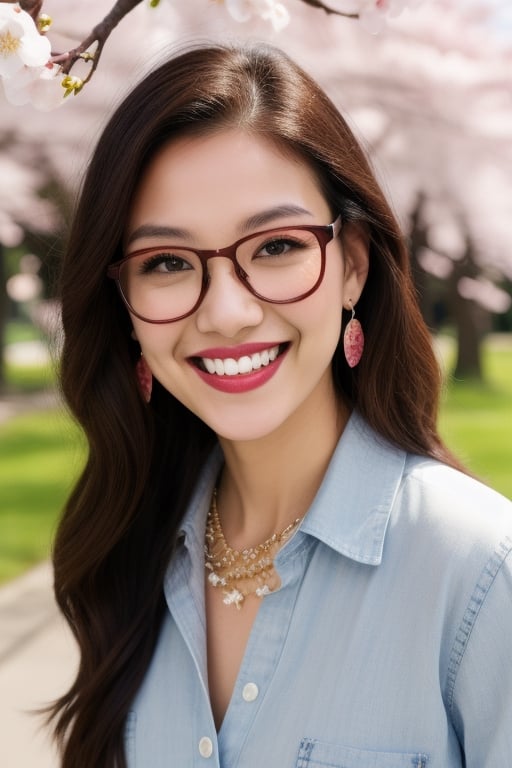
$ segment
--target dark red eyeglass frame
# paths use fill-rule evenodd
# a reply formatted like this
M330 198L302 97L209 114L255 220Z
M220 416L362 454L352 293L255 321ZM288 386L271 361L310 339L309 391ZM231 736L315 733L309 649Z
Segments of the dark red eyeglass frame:
M231 245L215 250L196 249L188 247L163 245L150 247L138 250L108 266L107 271L107 277L115 281L121 297L131 314L146 322L154 324L164 324L178 321L187 317L194 313L201 303L208 289L210 278L207 267L208 260L217 257L228 258L233 264L235 273L240 281L248 291L259 299L268 303L281 304L295 303L307 297L316 291L323 279L325 271L326 251L326 245L339 235L342 227L342 218L340 213L333 223L326 225L303 225L280 227L256 232L241 238ZM194 306L187 312L175 318L160 320L153 320L143 316L134 310L124 294L120 282L120 272L123 265L132 258L160 250L174 249L196 254L200 259L202 267L202 281L200 294ZM236 259L236 250L243 243L258 236L297 230L308 231L315 235L319 243L321 251L321 267L319 276L314 286L305 293L291 299L285 299L275 300L266 298L253 289L248 280L247 275Z

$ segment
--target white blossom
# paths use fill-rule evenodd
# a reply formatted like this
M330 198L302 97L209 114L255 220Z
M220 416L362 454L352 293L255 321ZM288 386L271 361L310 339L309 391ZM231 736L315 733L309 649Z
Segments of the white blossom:
M64 100L64 91L61 84L60 67L53 64L41 67L29 67L25 66L14 75L3 80L4 91L8 101L15 105L23 105L29 103L37 109L43 111L49 111L61 105Z
M48 39L40 34L31 16L16 5L0 3L0 77L10 78L25 66L30 67L37 67L44 66L51 57L51 47Z
M228 12L236 21L243 22L250 21L254 16L258 16L264 20L270 22L275 30L279 31L289 24L290 17L288 11L284 5L276 0L225 0L225 5Z
M360 22L370 34L376 34L382 31L386 25L387 18L394 18L398 16L408 7L415 7L419 5L422 0L360 0L359 14Z

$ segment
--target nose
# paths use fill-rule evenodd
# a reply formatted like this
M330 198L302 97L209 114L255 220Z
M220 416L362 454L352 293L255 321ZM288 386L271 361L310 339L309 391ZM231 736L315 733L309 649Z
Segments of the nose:
M217 333L227 338L235 338L243 329L256 326L262 321L264 312L262 302L258 299L244 286L235 273L234 266L229 259L222 257L210 258L208 264L210 282L207 291L201 304L196 312L196 324L199 331L203 333Z

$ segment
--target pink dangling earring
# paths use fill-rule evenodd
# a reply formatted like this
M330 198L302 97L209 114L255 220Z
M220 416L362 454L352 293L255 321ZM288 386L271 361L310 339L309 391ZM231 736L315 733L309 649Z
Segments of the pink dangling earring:
M153 379L152 373L145 359L142 354L136 364L136 375L140 391L146 403L149 403L151 399Z
M351 369L360 362L363 352L364 346L364 333L360 322L355 317L355 311L351 300L349 300L350 307L352 314L351 318L345 329L343 340L344 352L347 363Z

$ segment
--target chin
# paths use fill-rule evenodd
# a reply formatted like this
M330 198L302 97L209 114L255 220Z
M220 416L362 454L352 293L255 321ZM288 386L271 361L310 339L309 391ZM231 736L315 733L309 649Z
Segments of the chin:
M282 422L278 422L274 419L268 421L256 418L252 419L244 417L231 421L232 420L206 419L203 415L197 414L217 435L221 439L233 442L245 442L261 440L267 437L278 430Z

